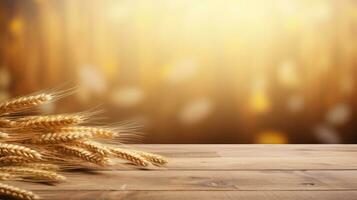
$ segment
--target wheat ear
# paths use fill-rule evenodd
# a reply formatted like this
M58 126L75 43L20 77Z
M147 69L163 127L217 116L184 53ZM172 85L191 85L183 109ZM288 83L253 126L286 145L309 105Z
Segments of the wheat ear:
M76 125L84 121L84 116L80 115L51 115L47 116L38 116L19 118L21 119L16 120L14 125L12 126L15 126L20 129L46 129L44 130L58 129L63 127L68 126Z
M59 145L56 147L58 151L81 159L85 161L93 163L99 165L105 166L110 164L110 160L107 158L101 155L94 153L91 152L85 149L79 147L64 145Z
M39 160L41 159L41 154L36 151L31 149L24 146L17 145L11 144L0 143L0 154L3 155L7 155L22 156L28 158L28 159Z
M22 200L37 200L41 198L32 192L25 190L12 186L1 183L0 184L0 195L2 196L6 196L17 199Z
M111 153L108 148L104 145L100 143L88 140L81 140L73 142L73 145L76 146L84 148L94 153L96 153L105 156L109 155Z
M10 128L14 126L15 124L16 123L8 119L4 118L0 118L0 127L3 128Z
M110 148L111 151L115 157L127 160L136 165L139 166L145 167L149 165L149 162L145 160L142 156L137 153L133 151L128 150L119 148Z
M19 156L3 156L5 157L0 157L0 165L23 165L25 163L31 162L32 160L25 157Z
M14 178L14 176L8 173L6 173L0 172L0 180L4 181L9 180L15 179Z
M61 129L61 131L68 132L83 132L92 133L94 137L103 138L113 138L118 137L119 134L118 133L108 129L94 127L78 126L75 126L71 127L65 127Z
M60 167L59 166L54 164L40 163L26 163L22 165L22 166L30 168L43 170L54 171L59 171L60 169Z
M36 137L31 140L31 143L36 144L56 144L70 142L81 139L91 138L94 136L90 133L84 132L56 132L52 133L49 133L40 135Z
M0 132L0 139L5 139L9 138L9 135L7 134L8 133Z
M0 104L0 115L4 115L14 113L20 111L36 106L40 105L46 102L51 100L53 98L52 95L48 94L38 94L40 95L27 96L21 97L11 100L5 102Z
M168 163L167 159L165 157L155 154L142 151L133 150L135 151L133 152L135 152L144 158L149 161L153 164L158 165L164 165Z
M43 170L39 169L35 169L27 167L17 166L7 166L5 167L0 167L0 171L13 173L17 174L21 177L28 178L36 179L40 180L61 181L65 180L65 177L56 173L57 172Z

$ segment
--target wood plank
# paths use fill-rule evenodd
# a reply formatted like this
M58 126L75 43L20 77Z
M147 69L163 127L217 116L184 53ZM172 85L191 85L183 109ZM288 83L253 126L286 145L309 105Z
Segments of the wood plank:
M255 157L249 158L245 157L241 158L223 157L199 158L168 158L169 162L166 166L162 167L151 166L147 169L160 171L173 170L177 171L181 170L185 171L190 170L203 170L207 171L210 170L214 171L235 170L241 170L245 171L254 170L357 170L357 159L351 159L351 157L311 157L294 157L288 156L286 157L261 157L259 158ZM130 165L117 165L103 170L116 170L121 171L134 170L136 171L140 168Z
M355 157L357 154L357 145L286 145L246 145L242 144L238 145L206 144L197 145L177 144L174 145L161 144L157 145L131 145L135 148L137 148L177 158L186 158L191 157L195 158L200 157L200 158L219 157L240 157L238 158L247 157L284 157L288 156L309 157Z
M357 190L357 170L342 170L340 171L104 171L99 174L69 173L64 173L68 178L67 182L54 186L27 183L23 182L12 182L11 184L24 188L34 190L92 190L154 190L158 191L163 190L185 190L189 191L206 190L261 190L322 190Z
M80 171L63 173L69 180L64 183L56 184L55 186L25 182L6 182L25 189L33 190L47 199L90 200L104 199L108 200L121 199L131 200L140 199L235 199L253 200L258 199L276 200L281 199L293 200L338 199L351 200L357 198L357 156L357 145L137 145L137 148L169 156L170 164L165 168L152 168L152 170L138 170L131 167L120 167L109 170L102 170L87 172Z
M338 170L351 169L357 169L357 159L351 159L357 157L357 145L135 145L137 148L168 156L169 162L167 169L157 168L150 168L156 170L278 170L309 170L334 169ZM129 170L131 167L120 166L112 169L123 170Z
M285 157L263 157L259 158L255 157L249 158L246 157L242 158L220 157L214 158L178 158L170 159L170 163L168 164L167 169L172 170L322 170L326 169L333 170L349 170L357 169L357 159L351 159L351 157L294 157L289 156ZM163 170L165 169L159 168L154 168L157 170ZM354 157L357 158L357 155Z
M338 199L349 200L355 200L357 196L357 191L159 191L161 192L153 191L79 191L37 191L44 199L59 200L67 199L68 200L185 200L189 199L202 200L220 199L233 200L239 199L244 200L258 200L262 199L267 200L334 200Z

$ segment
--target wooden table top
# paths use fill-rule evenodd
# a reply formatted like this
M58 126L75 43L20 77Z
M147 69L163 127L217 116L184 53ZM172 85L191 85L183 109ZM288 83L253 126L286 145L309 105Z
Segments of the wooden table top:
M238 199L251 200L256 199L275 200L279 199L288 200L320 199L327 200L357 200L357 145L135 145L140 149L167 156L170 162L166 168L153 168L149 170L139 170L127 167L120 167L116 169L91 172L64 172L69 180L54 186L39 184L14 182L10 184L34 191L47 199L62 200L115 200L119 199L132 200L160 200L181 199L185 200L194 199L202 200L213 199Z

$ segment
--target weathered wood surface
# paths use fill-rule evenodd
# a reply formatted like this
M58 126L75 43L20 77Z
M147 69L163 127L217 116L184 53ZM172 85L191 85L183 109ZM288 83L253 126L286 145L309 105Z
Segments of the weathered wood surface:
M290 200L319 199L330 200L334 199L353 200L357 199L357 145L135 145L140 149L166 155L170 161L169 165L165 168L153 168L149 170L140 170L128 167L116 168L92 172L64 172L69 181L54 186L20 182L12 182L11 184L35 191L47 199L86 200L112 200L120 199L131 200L146 199L150 200L191 199L238 199L251 200L260 199L275 200L279 199Z

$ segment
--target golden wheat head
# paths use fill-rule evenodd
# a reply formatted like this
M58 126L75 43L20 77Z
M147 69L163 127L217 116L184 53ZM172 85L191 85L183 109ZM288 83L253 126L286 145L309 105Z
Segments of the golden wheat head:
M0 157L0 165L25 165L23 164L28 163L32 161L32 159L29 159L25 157L21 156L2 156L4 157Z
M8 134L4 132L0 132L0 141L1 139L5 139L9 138L9 135Z
M104 138L114 138L119 136L119 134L118 133L108 129L94 127L80 126L75 126L71 127L65 127L61 129L61 131L66 132L84 132L93 134L93 137Z
M45 163L24 163L22 166L24 167L36 169L51 171L59 171L60 169L60 167L58 165Z
M8 173L0 172L0 180L4 181L11 180L12 180L16 178L12 175Z
M1 183L0 184L0 195L2 196L6 196L8 197L17 199L22 200L36 200L41 199L37 195L30 191L25 190L12 186Z
M167 159L164 157L160 155L155 154L142 151L133 150L135 151L133 152L135 152L150 162L155 165L164 165L168 163Z
M93 136L93 134L92 133L84 132L53 132L55 133L50 133L44 134L37 136L32 139L31 138L31 143L36 144L55 144L66 143L71 142L76 140L92 138Z
M29 167L15 166L8 166L4 167L0 167L0 171L7 172L18 175L18 177L25 178L29 178L33 180L54 181L61 181L65 180L65 177L56 173L57 172L43 170L41 169L34 169Z
M99 154L103 156L107 156L111 154L110 150L103 144L94 141L88 140L80 140L72 143L74 147L75 146L81 147L83 148L94 153L95 153Z
M24 157L28 159L36 160L40 160L41 158L41 154L34 150L24 146L11 144L1 143L0 144L0 154L3 155L9 155L20 156Z
M40 105L48 101L52 100L52 95L48 94L41 94L37 95L27 96L17 98L12 100L10 100L0 104L0 115L4 115L14 113L20 111L36 106Z
M15 125L15 121L14 123L13 121L2 117L1 119L0 117L0 128L11 128Z
M98 154L94 153L91 152L85 149L79 147L66 145L57 145L56 148L58 151L67 155L76 157L88 162L93 163L97 165L106 166L110 164L111 163L109 159L108 158Z
M114 156L118 158L124 159L131 162L131 163L136 165L139 166L145 167L149 165L149 162L145 160L142 156L135 152L130 150L118 148L110 148L111 151Z
M58 129L63 127L76 125L83 122L85 118L84 116L80 115L51 115L47 116L36 116L20 118L21 119L16 120L14 126L20 129L28 129L47 130Z

